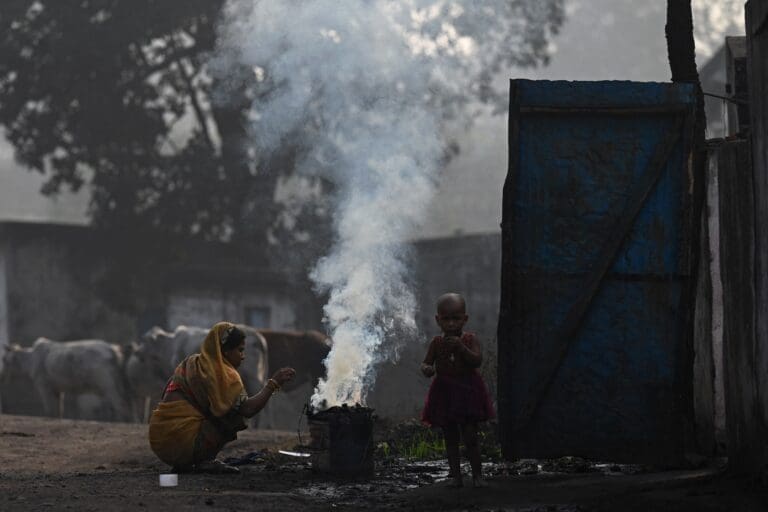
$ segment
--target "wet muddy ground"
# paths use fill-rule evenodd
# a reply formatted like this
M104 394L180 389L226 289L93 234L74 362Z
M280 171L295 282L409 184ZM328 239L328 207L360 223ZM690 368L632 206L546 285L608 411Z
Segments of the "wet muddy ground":
M84 510L221 511L228 510L331 511L371 509L387 510L568 511L768 511L768 491L756 481L728 477L714 464L688 470L658 472L649 467L594 464L570 457L555 461L486 462L489 487L485 489L447 489L445 461L413 461L393 454L378 457L375 474L369 479L339 480L314 472L308 461L279 454L277 450L295 447L296 433L248 430L224 450L222 458L257 453L238 475L181 474L178 487L160 488L157 475L168 470L147 448L145 425L69 421L15 416L0 416L0 511L31 510Z

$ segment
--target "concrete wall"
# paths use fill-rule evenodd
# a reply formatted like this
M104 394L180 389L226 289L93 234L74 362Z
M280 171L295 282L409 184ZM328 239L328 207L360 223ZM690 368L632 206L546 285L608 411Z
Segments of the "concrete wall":
M416 246L417 262L417 283L419 311L416 318L420 331L431 339L431 335L440 334L434 319L436 298L449 291L461 293L466 299L469 319L466 329L476 334L483 346L484 362L482 370L486 383L495 400L496 392L497 331L501 280L501 232L420 241Z
M699 268L697 283L694 325L694 408L697 448L701 453L711 456L725 451L725 410L723 372L723 334L722 330L723 310L722 284L720 262L720 223L718 171L720 142L712 142L712 155L708 162L706 181L706 203L702 211Z
M100 338L115 343L129 342L142 333L142 315L117 311L102 299L95 285L95 277L112 264L102 246L103 242L93 230L86 227L21 223L0 223L0 270L5 269L0 275L0 342L6 330L10 342L28 345L41 336L62 340ZM200 254L200 261L190 261L189 266L174 269L159 311L155 313L154 323L171 329L180 324L207 326L225 318L244 323L247 307L265 307L270 309L270 328L320 328L320 307L314 301L313 294L309 287L303 291L288 285L278 274L266 272L255 263L251 266L245 257L234 259L227 255L217 257L221 249L193 248L189 252Z
M82 227L23 223L2 223L0 227L0 283L0 329L4 324L8 342L30 345L39 337L43 336L58 340L98 338L121 343L130 341L135 334L135 320L132 316L115 311L99 299L94 289L93 278L105 264L104 259L99 257L99 240L95 239L90 231ZM29 379L10 368L4 368L3 385L0 389L3 411L7 413L38 415L43 413L40 400ZM79 397L66 397L65 416L71 418L105 420L112 419L113 415L107 403L94 396L86 394Z
M708 165L706 203L703 213L705 220L704 231L708 234L704 238L708 244L709 266L708 278L710 283L711 295L711 313L710 322L712 349L712 356L713 402L715 454L721 454L725 447L726 428L725 417L724 361L723 344L723 297L720 252L720 234L719 187L719 167L714 165Z
M103 249L104 241L87 227L22 223L0 223L0 344L5 332L11 342L28 345L41 335L57 340L99 338L114 343L128 343L141 333L141 316L116 311L101 299L93 279L111 264ZM218 259L209 254L223 254L219 247L209 251L202 247L197 250L203 261L192 262L190 268L176 268L173 272L173 288L169 290L162 311L153 322L168 328L181 324L208 326L224 318L243 322L246 307L267 305L271 310L271 326L277 328L316 328L320 326L320 308L311 301L311 289L299 296L290 296L292 288L278 281L271 273L268 279L260 280L260 274L232 259L228 254ZM42 414L40 402L29 380L13 371L6 371L6 384L0 387L0 397L4 411L20 414ZM104 420L112 417L107 407L93 395L66 398L65 417Z
M88 229L79 227L14 223L6 223L1 226L0 238L4 239L8 309L8 337L11 342L28 345L41 336L63 340L99 338L114 342L128 342L135 336L135 320L130 316L113 310L95 293L93 277L108 263L101 257L100 242Z
M427 240L421 240L415 244L416 276L415 281L419 308L416 317L418 327L425 334L439 334L439 329L434 320L436 299L442 294L451 291L459 292L466 297L469 320L466 329L476 333L489 349L495 337L497 328L500 286L501 233L494 233Z
M29 346L39 335L61 340L96 337L111 342L128 342L141 333L140 318L119 313L100 300L89 278L107 263L99 255L99 242L88 228L17 223L3 223L0 227L0 330L3 326L2 306L8 304L7 327L11 341ZM457 291L467 298L470 319L467 329L477 333L484 345L486 382L493 391L495 387L495 337L498 309L500 262L500 234L490 234L416 241L412 248L414 265L413 283L418 306L416 318L420 334L414 339L402 340L399 360L382 364L370 401L381 416L400 418L418 416L429 382L418 372L428 340L440 331L434 321L435 299L444 292ZM269 307L271 328L323 330L321 304L308 285L286 284L267 271L233 260L221 261L203 254L193 268L175 268L159 324L170 329L182 324L206 327L222 319L244 322L247 307ZM276 401L273 408L274 425L292 428L312 390L308 387ZM5 396L6 409L29 414L39 413L34 395L13 393L11 397ZM5 279L8 285L8 301L4 302L2 288ZM71 410L66 416L90 417ZM100 412L94 419L105 419Z
M379 365L374 385L368 397L368 403L381 418L398 419L418 417L429 385L431 381L420 374L420 365L426 352L428 341L440 331L434 320L436 299L442 294L451 291L461 293L467 300L469 320L466 329L477 334L483 344L484 354L483 376L494 398L496 387L496 342L495 335L497 327L500 281L500 234L486 234L419 240L412 244L413 270L412 281L417 303L416 319L418 332L415 338L401 339L397 357ZM275 410L270 424L293 428L298 420L300 406L311 393L311 389L306 388L278 398L270 407Z
M267 325L253 325L257 327L280 329L295 329L297 325L297 315L295 309L295 302L283 293L251 291L234 292L228 289L214 289L202 289L175 290L168 295L167 318L167 325L172 329L179 325L192 325L206 327L224 319L238 323L247 323L246 312L247 308L255 307L269 309L269 321ZM315 323L319 322L319 312L314 316Z
M496 378L496 346L495 333L497 328L500 278L500 234L490 234L423 240L414 243L414 286L418 308L416 317L420 338L404 340L398 362L381 365L374 388L369 398L369 405L375 408L380 416L394 418L405 418L419 416L430 381L422 376L419 369L425 354L429 340L440 332L434 320L436 298L447 292L458 292L466 297L469 320L466 329L477 334L483 346L485 362L482 370L486 383L495 398Z
M475 332L483 343L485 361L482 370L487 384L494 396L496 385L496 341L500 280L500 233L419 240L413 243L412 254L414 265L412 281L417 303L416 319L419 335L414 339L402 339L398 358L379 365L375 383L367 401L381 417L396 419L417 417L420 413L430 380L423 377L419 369L426 351L427 342L440 331L434 320L436 298L445 292L454 291L463 294L467 300L469 320L467 330ZM206 325L225 317L239 321L246 307L266 305L273 309L273 328L313 328L323 330L319 323L322 304L305 298L292 301L277 293L260 291L258 285L247 290L233 291L230 286L223 290L210 286L203 288L189 288L175 291L168 297L168 328L181 324ZM295 428L301 413L301 405L307 401L313 389L306 386L284 396L278 395L266 411L264 425L281 428Z

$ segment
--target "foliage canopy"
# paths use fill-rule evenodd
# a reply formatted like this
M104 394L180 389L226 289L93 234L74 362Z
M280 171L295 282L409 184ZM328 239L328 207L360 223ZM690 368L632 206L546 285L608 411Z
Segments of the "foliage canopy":
M217 28L226 0L6 0L0 15L0 120L21 164L46 175L45 194L55 194L65 186L77 190L87 183L91 192L90 216L96 226L136 230L151 229L162 234L220 240L239 234L259 242L276 226L281 207L273 201L280 179L292 174L291 162L301 145L288 143L272 160L258 163L251 140L259 135L259 127L247 119L250 106L269 91L255 81L253 71L242 67L216 71L210 66L209 57L216 50ZM462 114L474 102L496 103L501 97L493 87L493 79L506 65L537 65L547 62L548 38L563 23L563 0L483 1L457 13L456 1L412 0L391 3L418 13L431 13L418 27L410 27L426 45L437 38L449 15L460 34L473 37L481 46L478 58L463 70L475 75L470 90L446 90L439 99L448 115ZM323 209L311 209L293 223L316 225ZM233 77L238 77L236 90L231 87Z

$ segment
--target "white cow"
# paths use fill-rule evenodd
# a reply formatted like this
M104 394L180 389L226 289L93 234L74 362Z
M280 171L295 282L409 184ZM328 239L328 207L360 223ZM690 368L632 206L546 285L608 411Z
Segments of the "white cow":
M63 416L63 394L75 395L94 394L106 401L112 410L112 419L120 421L130 420L130 408L127 402L126 387L122 370L123 358L120 348L101 340L86 340L59 342L44 338L38 338L30 348L23 348L17 345L9 347L3 357L5 373L19 372L31 381L40 398L46 416Z
M199 327L179 326L172 332L168 332L158 327L154 327L144 334L138 342L133 344L126 360L125 373L131 392L135 418L148 422L149 408L160 399L165 386L177 365L186 357L198 352L209 330ZM246 358L239 370L246 390L250 393L254 393L261 389L267 379L267 344L262 335L252 328L239 325L246 335Z

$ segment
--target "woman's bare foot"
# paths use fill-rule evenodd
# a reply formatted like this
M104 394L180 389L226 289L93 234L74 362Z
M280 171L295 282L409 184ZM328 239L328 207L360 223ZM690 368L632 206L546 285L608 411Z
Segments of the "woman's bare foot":
M452 477L449 481L448 487L453 488L459 488L463 487L463 478L461 474Z

